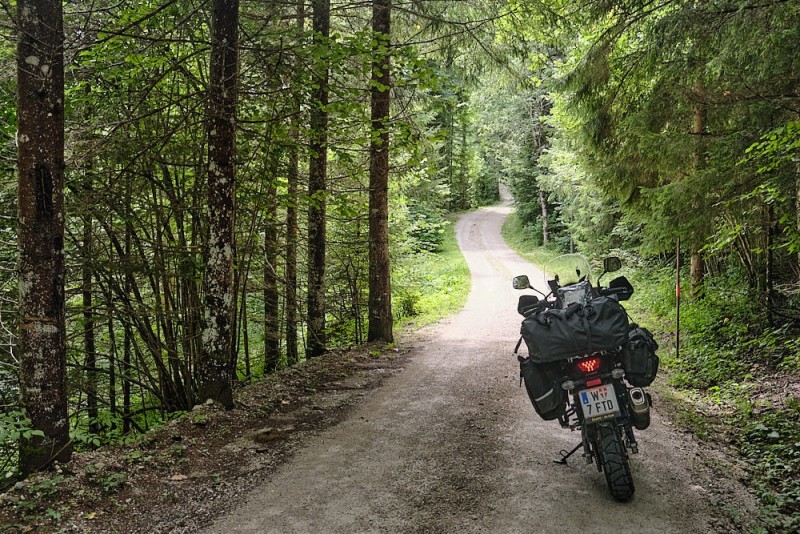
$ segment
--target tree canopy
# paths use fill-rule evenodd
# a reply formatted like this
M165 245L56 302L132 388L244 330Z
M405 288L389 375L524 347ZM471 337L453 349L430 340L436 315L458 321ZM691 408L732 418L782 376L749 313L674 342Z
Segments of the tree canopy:
M63 5L63 44L63 125L47 125L64 133L64 288L66 399L73 442L89 447L143 430L212 396L228 405L231 387L331 348L391 337L391 322L414 305L391 308L391 299L410 287L400 267L439 249L450 213L494 202L508 186L527 233L548 247L596 254L615 249L660 266L683 254L691 257L693 283L724 274L740 278L761 297L757 305L795 323L800 265L800 2L781 0L410 1L275 2L175 0L75 2ZM17 179L27 173L22 140L26 124L17 107L30 82L23 75L35 59L16 50L30 37L23 1L0 0L0 270L0 398L13 414L0 423L26 429L26 414L20 410L17 347L24 343L18 319L30 266L22 254L33 238L18 218ZM13 465L17 452L4 441L0 447Z

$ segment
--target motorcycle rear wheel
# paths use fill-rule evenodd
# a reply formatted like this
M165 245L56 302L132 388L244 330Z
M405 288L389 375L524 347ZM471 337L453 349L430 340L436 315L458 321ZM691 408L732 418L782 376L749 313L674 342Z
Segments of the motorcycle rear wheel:
M613 498L618 501L627 502L634 496L634 486L627 455L615 424L603 423L597 427L597 445L600 463L606 479L608 487Z

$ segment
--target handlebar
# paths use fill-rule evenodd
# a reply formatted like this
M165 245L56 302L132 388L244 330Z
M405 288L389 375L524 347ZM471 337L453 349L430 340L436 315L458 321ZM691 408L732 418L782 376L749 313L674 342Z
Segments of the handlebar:
M608 287L595 287L590 289L595 297L607 296L615 297L619 301L628 300L634 292L634 289L628 280L624 277L619 277L611 281ZM528 317L544 310L544 309L559 306L559 299L551 300L541 300L537 297L532 295L524 295L520 297L517 310L519 314ZM557 285L548 297L554 295L560 289Z
M597 288L597 293L601 296L619 295L626 294L632 292L628 288L624 287L617 287L611 288Z

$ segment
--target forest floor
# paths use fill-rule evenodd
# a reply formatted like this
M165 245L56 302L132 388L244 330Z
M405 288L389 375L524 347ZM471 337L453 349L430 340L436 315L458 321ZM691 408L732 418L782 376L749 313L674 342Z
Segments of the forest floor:
M744 483L746 470L721 441L699 441L679 424L679 413L659 378L651 427L637 434L641 452L630 459L637 492L630 504L615 503L608 494L603 476L579 457L562 466L552 462L560 449L571 449L580 437L536 416L519 382L517 361L511 354L519 329L510 277L535 269L506 248L498 234L505 206L465 215L458 224L459 242L473 274L472 292L463 311L455 317L413 333L401 333L396 347L370 346L330 354L281 371L236 392L236 407L228 412L212 404L200 406L136 443L77 454L71 463L33 477L0 496L0 529L15 532L315 532L338 533L367 532L622 532L751 532L760 527L758 505Z
M201 405L135 443L75 454L70 463L27 479L0 497L0 531L21 532L152 532L193 531L237 503L241 495L254 487L302 445L306 437L339 423L366 392L379 386L386 377L398 372L406 360L400 350L374 346L363 346L353 350L332 352L314 360L283 370L237 391L235 409L228 411L215 404Z

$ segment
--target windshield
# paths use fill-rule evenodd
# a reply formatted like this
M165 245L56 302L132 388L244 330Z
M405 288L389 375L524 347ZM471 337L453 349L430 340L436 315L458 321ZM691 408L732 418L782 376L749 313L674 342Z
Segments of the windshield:
M590 268L588 260L582 254L566 254L553 259L544 266L545 280L553 280L557 274L560 286L576 283L582 280L590 281Z

